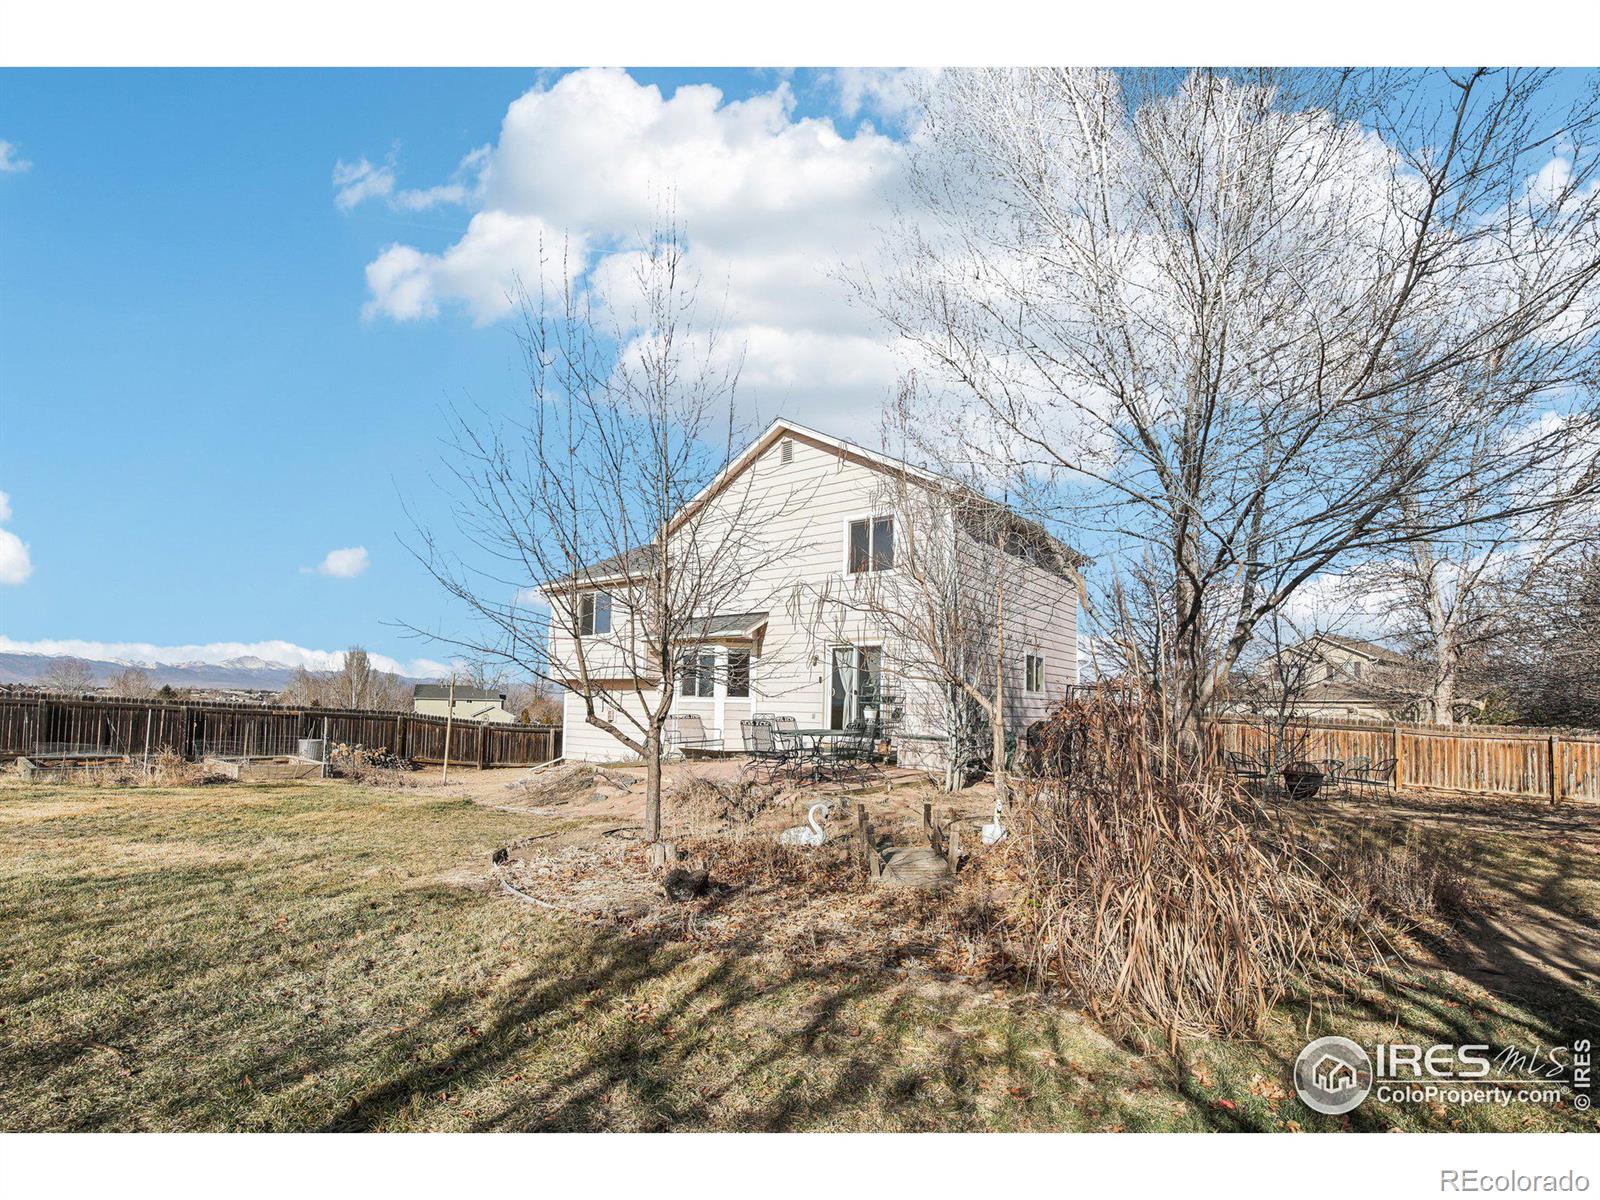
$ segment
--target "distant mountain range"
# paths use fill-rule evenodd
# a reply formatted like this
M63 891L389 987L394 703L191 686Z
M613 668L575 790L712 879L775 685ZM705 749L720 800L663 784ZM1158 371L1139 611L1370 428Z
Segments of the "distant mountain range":
M131 666L146 670L155 686L169 685L175 688L227 688L277 691L285 687L295 673L296 667L252 656L242 656L217 663L191 662L168 664L134 661L81 659L93 673L95 685L105 685ZM71 657L22 653L0 653L0 683L39 685L55 665ZM408 683L421 681L406 679Z

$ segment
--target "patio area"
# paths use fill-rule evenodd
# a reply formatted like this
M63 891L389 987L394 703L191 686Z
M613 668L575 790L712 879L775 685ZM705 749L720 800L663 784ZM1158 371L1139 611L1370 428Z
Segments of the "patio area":
M669 757L703 762L737 762L739 777L768 784L838 784L857 787L882 777L886 769L900 762L902 746L908 739L858 721L845 728L806 726L793 717L759 715L737 722L737 728L721 732L707 728L698 716L675 716L669 720L667 742Z

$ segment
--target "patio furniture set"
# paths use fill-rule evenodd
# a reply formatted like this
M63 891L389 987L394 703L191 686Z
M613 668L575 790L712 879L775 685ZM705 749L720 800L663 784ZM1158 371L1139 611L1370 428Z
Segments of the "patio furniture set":
M847 778L859 780L880 765L872 729L863 721L844 729L800 727L794 718L758 715L740 722L743 747L749 759L743 771L771 781L781 778L800 781L820 782Z
M1284 764L1277 772L1290 799L1303 800L1312 798L1324 790L1338 790L1347 796L1353 789L1358 792L1390 791L1395 786L1395 758L1374 759L1358 755L1348 763L1333 759L1306 760L1297 759ZM1224 757L1228 771L1245 784L1265 784L1273 773L1271 761L1267 757L1226 750Z

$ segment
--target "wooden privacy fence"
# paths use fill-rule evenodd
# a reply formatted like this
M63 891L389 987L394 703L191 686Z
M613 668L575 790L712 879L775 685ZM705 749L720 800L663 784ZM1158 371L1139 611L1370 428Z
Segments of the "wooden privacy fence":
M1395 787L1536 798L1551 800L1600 800L1600 734L1507 727L1433 726L1342 721L1294 720L1285 731L1299 758L1338 760L1348 765L1361 756L1374 763L1393 757L1396 761ZM1223 749L1253 755L1265 754L1275 735L1274 726L1256 717L1222 717L1216 724Z
M204 701L166 702L90 697L0 696L0 761L33 755L135 757L170 749L191 760L221 746L233 754L268 755L292 751L299 738L326 738L330 741L383 749L416 762L431 764L444 762L446 718L400 712L230 704ZM457 720L449 722L449 762L478 767L537 765L562 754L561 728Z

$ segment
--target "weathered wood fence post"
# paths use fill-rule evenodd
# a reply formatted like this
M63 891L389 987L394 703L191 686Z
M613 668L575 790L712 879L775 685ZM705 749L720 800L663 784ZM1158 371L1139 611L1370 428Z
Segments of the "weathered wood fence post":
M1563 748L1562 739L1557 735L1551 735L1548 740L1549 770L1549 780L1548 785L1551 805L1559 804L1562 797L1563 774L1561 759Z

